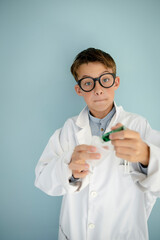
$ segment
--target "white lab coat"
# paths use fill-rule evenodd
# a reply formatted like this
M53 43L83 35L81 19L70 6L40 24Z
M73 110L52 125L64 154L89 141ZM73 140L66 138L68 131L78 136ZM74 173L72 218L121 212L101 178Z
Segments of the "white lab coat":
M78 116L68 119L65 123L62 129L58 129L51 137L36 167L36 175L35 186L49 195L54 196L64 195L62 203L60 218L59 240L69 239L74 240L148 240L148 233L147 220L157 197L160 197L160 133L152 129L144 118L135 114L125 112L122 107L117 107L116 105L116 112L105 132L110 131L110 128L119 122L127 127L140 133L142 138L150 147L150 159L147 175L143 174L140 169L138 163L131 163L131 171L128 175L124 173L124 166L121 160L116 157L114 151L110 151L105 160L94 168L93 174L90 174L83 179L80 187L69 183L68 179L71 177L72 173L68 166L75 146L81 144L90 144L92 139L91 130L89 125L88 112L85 107Z

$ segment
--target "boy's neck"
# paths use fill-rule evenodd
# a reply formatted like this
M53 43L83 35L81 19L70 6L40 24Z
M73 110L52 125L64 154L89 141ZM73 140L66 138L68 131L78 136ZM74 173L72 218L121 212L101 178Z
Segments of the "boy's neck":
M90 112L92 116L96 117L94 118L102 119L108 115L108 114L112 109L114 105L114 102L111 106L104 111L100 112L101 111L94 111L93 113L93 111L89 109Z

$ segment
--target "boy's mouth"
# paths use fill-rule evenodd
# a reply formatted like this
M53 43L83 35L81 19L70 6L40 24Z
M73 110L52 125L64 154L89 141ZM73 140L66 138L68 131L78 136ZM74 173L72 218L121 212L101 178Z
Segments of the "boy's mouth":
M108 100L106 99L96 99L98 100L94 100L94 102L102 102Z

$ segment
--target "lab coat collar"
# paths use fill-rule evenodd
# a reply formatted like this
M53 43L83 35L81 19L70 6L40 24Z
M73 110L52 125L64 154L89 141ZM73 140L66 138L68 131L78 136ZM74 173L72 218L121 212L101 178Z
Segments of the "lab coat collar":
M85 128L87 126L88 128L89 124L89 120L88 111L88 106L86 106L80 113L77 119L76 124L77 126L81 128ZM117 105L114 100L114 104L115 106L116 112L113 118L115 123L115 121L116 121L118 117L121 110L123 109L122 106L117 106Z
M76 125L81 128L80 131L79 131L76 133L79 144L91 144L92 135L91 130L89 123L88 108L88 106L86 106L80 113L76 121ZM115 109L116 107L116 112L113 117L109 125L109 127L115 125L117 123L117 119L119 115L119 113L122 109L122 106L118 107L114 101ZM106 130L107 132L107 129Z
M88 111L88 106L86 106L80 113L78 116L76 123L77 126L81 128L83 128L87 126L89 126L89 122Z

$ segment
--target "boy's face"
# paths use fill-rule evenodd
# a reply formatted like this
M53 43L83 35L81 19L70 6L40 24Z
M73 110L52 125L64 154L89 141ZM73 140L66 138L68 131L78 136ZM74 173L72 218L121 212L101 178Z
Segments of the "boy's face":
M115 91L119 86L120 82L120 78L116 76L115 82L113 86L109 88L105 88L100 85L98 81L96 81L96 83L95 87L92 91L88 92L83 91L79 86L77 83L75 86L75 90L78 95L83 97L90 111L94 117L101 118L105 117L111 110L113 106L114 97L114 93ZM99 62L90 62L87 64L81 64L77 71L78 76L78 80L84 77L85 76L96 78L103 74L104 72L113 73L111 69L107 68L106 67L106 66Z

